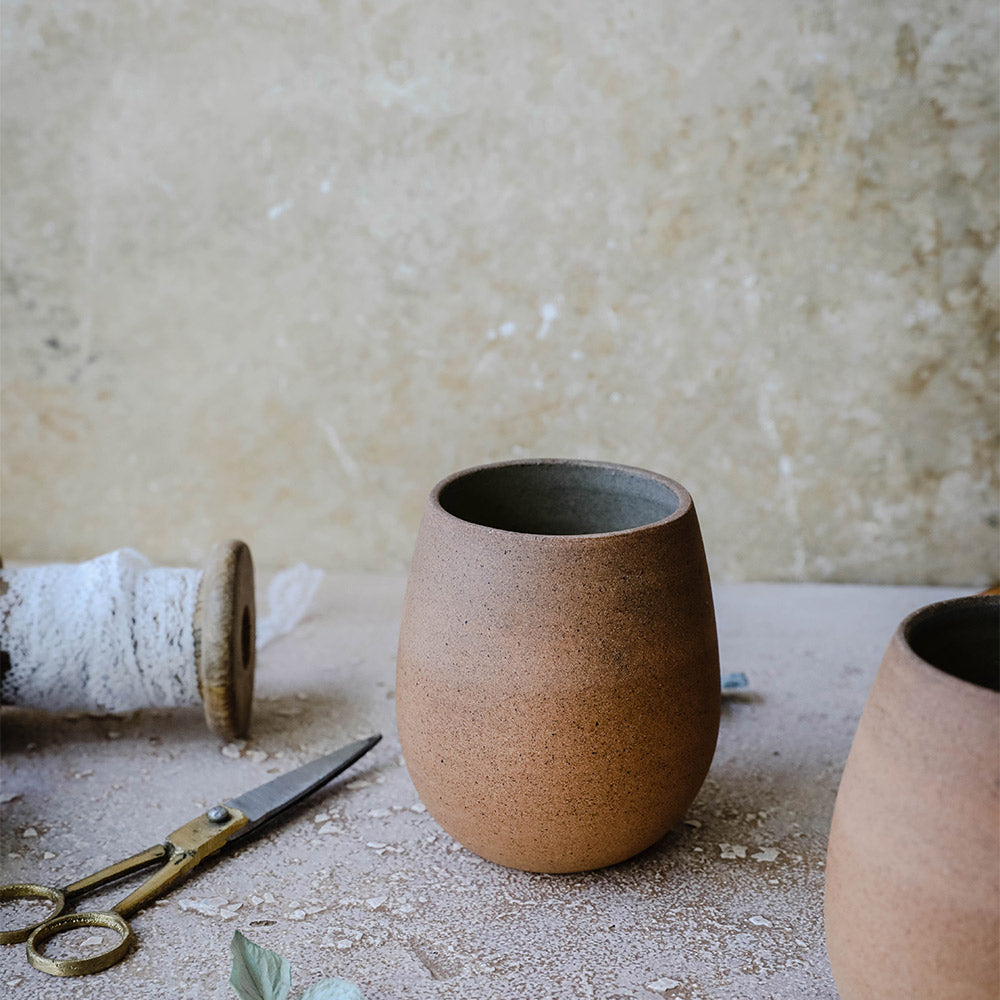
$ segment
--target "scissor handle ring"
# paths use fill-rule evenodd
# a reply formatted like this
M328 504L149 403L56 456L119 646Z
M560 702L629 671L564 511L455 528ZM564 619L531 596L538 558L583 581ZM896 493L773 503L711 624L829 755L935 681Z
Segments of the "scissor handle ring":
M85 975L105 970L122 959L134 944L134 937L129 924L121 915L112 910L63 914L47 921L34 929L28 938L26 947L28 960L33 967L50 975L66 977ZM66 931L81 927L100 927L112 929L121 936L121 940L107 950L83 959L52 959L41 954L38 947L51 938Z
M65 905L65 896L60 890L47 886L30 883L15 883L0 886L0 903L15 900L44 899L54 904L54 909L44 919L29 926L0 931L0 944L10 944L26 941L39 924L57 917L62 911Z

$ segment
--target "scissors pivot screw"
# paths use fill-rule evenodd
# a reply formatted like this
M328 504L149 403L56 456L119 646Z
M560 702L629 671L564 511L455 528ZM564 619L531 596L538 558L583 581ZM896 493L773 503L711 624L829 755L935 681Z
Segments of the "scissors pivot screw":
M224 805L217 805L208 810L207 816L210 821L217 824L221 824L226 822L232 817L230 812Z

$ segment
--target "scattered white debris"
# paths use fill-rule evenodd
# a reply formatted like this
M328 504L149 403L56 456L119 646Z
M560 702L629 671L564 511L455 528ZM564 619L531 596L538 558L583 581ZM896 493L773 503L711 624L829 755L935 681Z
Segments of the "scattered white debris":
M391 814L390 810L383 808L377 808L379 809L370 810L368 814L370 818L384 818L390 816Z
M306 914L304 910L300 909L296 909L285 915L288 919L300 921L305 919Z
M346 938L340 938L335 943L336 948L340 950L345 950L351 948L353 943L352 941Z
M94 773L93 768L74 773L74 778L78 779L82 779L93 776Z
M321 835L330 835L338 832L338 828L336 822L328 821L317 831Z
M752 855L752 859L759 862L772 862L776 860L780 852L778 848L772 847L760 848L758 852Z
M385 843L377 842L367 842L366 845L367 847L376 851L383 851L389 846Z
M221 749L221 754L226 757L232 759L237 759L241 757L242 752L246 745L246 740L239 740L225 744Z
M377 910L384 905L388 898L386 895L371 897L365 900L366 905L373 910Z
M251 904L256 907L261 905L264 901L262 897L255 895L251 895L250 900Z
M718 845L721 852L720 857L723 859L746 859L747 848L745 845L721 843Z
M410 811L417 813L426 813L427 810L425 805L421 802L417 802L409 807Z
M58 855L50 851L45 851L43 855L43 859L50 860L56 858Z
M349 790L357 790L371 786L371 782L364 779L356 779L347 783L345 787Z
M38 838L38 831L33 827L28 827L23 831L22 836L24 838Z
M259 750L253 750L246 752L245 756L254 763L262 763L266 761L269 755L265 751Z
M104 939L99 935L92 935L79 942L80 947L88 948L101 947L104 943Z
M680 982L667 977L664 977L656 981L645 985L645 989L661 994L674 989L681 985Z
M754 915L749 918L750 923L756 926L769 927L773 926L769 920L762 916Z
M698 829L702 827L701 821L691 818L687 818L683 821L684 824L693 828Z
M199 899L183 898L178 900L178 906L184 911L193 911L206 916L219 916L221 908L231 906L230 901L224 897L206 897Z
M327 822L330 818L329 814L325 812L322 812L315 815L312 821L317 824Z

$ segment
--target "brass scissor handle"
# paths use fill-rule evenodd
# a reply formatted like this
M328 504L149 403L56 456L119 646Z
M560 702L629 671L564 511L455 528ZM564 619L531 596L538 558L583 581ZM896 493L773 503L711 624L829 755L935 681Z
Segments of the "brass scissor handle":
M58 915L45 921L31 932L26 944L27 958L33 967L51 975L64 977L85 975L105 970L122 959L134 944L134 935L128 922L119 914L113 911L94 911ZM107 928L117 932L120 939L107 950L81 959L61 958L50 958L42 954L38 949L45 941L64 932L81 927L94 927Z
M26 941L40 923L57 917L64 909L66 902L64 891L47 886L33 883L15 883L0 886L0 903L15 900L29 900L34 899L47 900L55 905L52 911L41 921L25 927L0 930L0 944L11 944Z
M27 959L37 970L56 976L77 976L102 971L124 958L136 940L125 917L147 904L184 876L202 860L222 847L229 836L249 823L245 814L232 807L213 817L214 809L173 832L164 844L154 846L61 889L29 883L16 883L0 887L0 902L18 899L43 899L54 903L54 909L46 918L30 927L1 931L0 943L26 942ZM48 958L39 949L50 938L79 927L100 927L116 931L121 939L103 952L83 958ZM107 911L61 913L66 903L144 868L160 864L149 878L123 900Z

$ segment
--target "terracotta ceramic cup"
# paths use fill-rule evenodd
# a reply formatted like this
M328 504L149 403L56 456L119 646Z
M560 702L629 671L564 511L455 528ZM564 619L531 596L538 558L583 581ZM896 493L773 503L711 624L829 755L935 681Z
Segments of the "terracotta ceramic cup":
M567 872L597 868L624 860L653 844L682 818L706 776L715 748L720 716L720 680L712 595L700 531L689 493L677 482L643 470L605 463L562 460L525 460L488 465L457 473L433 489L420 527L405 598L397 667L397 716L404 757L420 798L444 829L473 852L503 865L538 872Z
M980 596L943 602L923 608L904 620L891 641L862 715L837 796L828 848L825 911L829 958L842 1000L922 998L937 1000L995 1000L1000 994L1000 815L997 796L1000 783L1000 696L997 691L1000 651L1000 597Z

